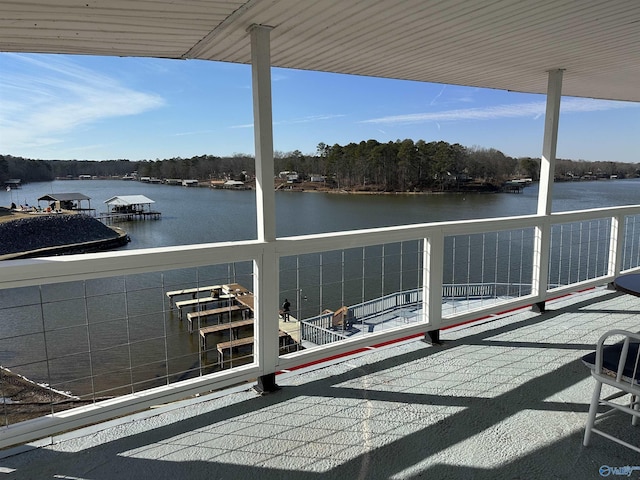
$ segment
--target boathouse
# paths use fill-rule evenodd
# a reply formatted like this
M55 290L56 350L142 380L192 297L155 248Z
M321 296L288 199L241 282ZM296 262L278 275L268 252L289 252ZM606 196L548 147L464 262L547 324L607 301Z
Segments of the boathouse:
M115 196L110 198L104 202L108 207L108 211L106 215L102 215L101 218L109 220L118 220L125 221L139 219L158 219L160 216L160 212L151 210L151 205L156 202L143 195L127 195L123 196Z
M53 193L51 194L47 194L42 196L37 199L38 203L43 202L48 202L48 207L55 211L66 210L91 211L90 197L80 193ZM87 208L82 208L82 202L87 201Z
M5 188L9 189L7 190L13 189L17 189L21 188L21 179L8 179L4 181Z

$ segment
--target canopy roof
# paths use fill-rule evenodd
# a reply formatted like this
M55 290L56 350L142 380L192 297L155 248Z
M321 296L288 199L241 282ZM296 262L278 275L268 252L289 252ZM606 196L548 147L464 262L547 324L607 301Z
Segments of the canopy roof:
M105 203L112 206L127 206L151 204L156 202L143 195L126 195L124 196L116 196L112 197L104 202Z
M37 201L75 201L90 200L90 197L80 193L52 193L39 197Z
M548 70L565 69L562 95L640 101L640 3L636 0L450 0L433 1L417 0L390 1L316 0L312 2L297 0L182 0L178 2L163 0L91 0L80 2L73 0L0 0L0 51L155 57L214 60L250 64L250 40L246 30L253 24L271 25L271 61L273 66L501 89L546 94Z

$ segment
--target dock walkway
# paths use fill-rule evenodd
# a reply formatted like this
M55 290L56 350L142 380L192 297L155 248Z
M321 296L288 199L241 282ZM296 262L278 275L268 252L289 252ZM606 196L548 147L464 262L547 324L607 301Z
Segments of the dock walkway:
M207 304L217 303L217 306L214 308L229 308L229 304L233 301L234 297L233 295L222 295L214 297L212 296L197 298L189 300L178 301L174 303L177 308L179 313L179 319L182 320L182 309L189 307L206 307Z
M246 319L233 322L229 322L211 326L200 328L199 333L201 342L202 350L206 350L206 340L208 335L225 332L229 331L230 341L238 341L238 330L243 327L251 326L253 328L254 319Z
M138 212L116 213L105 213L97 215L98 220L102 221L106 224L114 222L120 222L138 220L144 220L148 219L157 220L161 218L161 212L157 211L146 211L144 212Z
M199 293L208 291L211 292L211 296L215 296L214 292L220 291L222 287L219 285L214 285L210 286L206 286L200 287L190 288L179 290L170 291L166 292L166 295L169 299L171 306L173 303L174 297L178 296L187 295L191 295L192 299L195 299Z
M190 312L186 315L188 323L188 330L191 334L194 330L193 323L197 320L207 320L211 317L216 317L217 323L220 324L227 314L229 320L231 320L235 312L239 312L240 316L244 320L252 316L251 311L246 305L232 305L230 306L222 307L194 312Z
M224 363L225 359L225 354L228 350L231 356L234 348L246 346L250 346L250 351L246 352L251 355L253 354L254 336L237 339L233 339L229 341L225 342L218 343L216 348L218 352L218 363L221 367ZM288 337L287 333L279 330L279 340Z

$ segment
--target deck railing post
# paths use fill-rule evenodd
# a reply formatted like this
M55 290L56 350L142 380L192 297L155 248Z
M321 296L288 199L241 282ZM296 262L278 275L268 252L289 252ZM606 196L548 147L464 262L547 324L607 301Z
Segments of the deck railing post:
M533 256L532 293L536 296L535 311L544 311L544 305L548 284L551 237L551 224L548 220L552 210L552 193L554 178L558 129L561 97L563 70L557 69L548 72L548 82L544 132L540 172L537 214L541 219L535 229L535 236Z
M444 234L440 233L424 239L423 260L423 321L428 322L429 328L425 336L424 340L429 343L436 344L440 343L439 333L442 322L442 300L443 280L442 275L444 268Z
M277 368L279 352L278 327L279 284L278 265L278 257L275 252L275 241L276 237L275 220L276 216L275 207L274 172L272 116L270 46L270 26L254 25L249 28L251 39L252 76L256 177L256 203L258 240L266 242L262 257L254 262L255 274L254 286L255 302L255 334L254 357L262 374L258 381L257 388L262 394L277 389L275 382L275 372Z
M621 215L616 215L611 218L611 227L609 244L608 267L608 271L607 273L613 277L617 277L622 269L622 253L624 248L625 232L625 216Z

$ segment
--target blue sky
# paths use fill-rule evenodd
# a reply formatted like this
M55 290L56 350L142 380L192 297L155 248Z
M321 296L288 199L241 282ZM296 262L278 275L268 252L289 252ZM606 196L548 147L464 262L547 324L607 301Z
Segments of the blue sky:
M159 159L207 154L222 156L254 153L252 124L251 73L249 66L205 61L0 53L0 153L39 159ZM283 152L297 150L312 155L320 141L330 145L373 139L383 142L407 139L456 143L469 147L495 148L512 157L540 157L545 105L545 96L448 85L382 79L273 68L272 72L273 94L274 149ZM640 162L640 104L563 97L557 156L574 160Z

